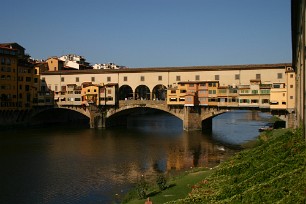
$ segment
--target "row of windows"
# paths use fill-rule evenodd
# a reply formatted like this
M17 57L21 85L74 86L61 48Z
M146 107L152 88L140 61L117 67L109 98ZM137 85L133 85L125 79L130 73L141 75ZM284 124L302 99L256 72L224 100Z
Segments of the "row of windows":
M14 74L15 73L15 69L10 68L12 67L1 67L1 72L11 72L13 70Z
M10 58L6 58L2 57L1 60L1 64L4 65L4 64L11 65L12 62L14 65L15 61L16 60L11 60Z
M278 79L282 79L283 78L283 74L281 73L277 73L277 77ZM239 80L240 78L240 74L235 74L235 80ZM261 79L261 74L256 74L256 79L259 80ZM214 76L215 80L220 80L220 75L216 75ZM195 78L196 81L199 81L200 79L200 75L196 75ZM140 76L140 81L145 81L145 76ZM181 81L181 76L176 76L176 81ZM126 76L124 76L123 79L123 81L128 81L128 77ZM158 81L163 81L162 76L158 76ZM76 77L75 80L75 82L80 82L80 81L79 77ZM111 82L111 77L107 77L107 82ZM91 77L91 81L94 82L95 82L95 77ZM65 81L64 77L61 77L61 82L63 82ZM293 78L293 74L291 74L290 77Z
M200 98L198 99L201 103L206 102L222 102L239 103L237 102L241 103L254 104L258 104L259 102L259 100L255 99L247 99L229 98ZM268 104L270 103L269 99L262 99L261 102L261 104ZM170 101L173 102L177 102L178 100L177 98L170 98ZM192 101L192 98L186 98L186 101ZM184 98L179 98L179 102L180 101L184 101ZM286 105L286 102L282 102L282 104Z
M12 55L16 55L17 53L13 50L4 49L0 49L0 54L7 54L8 56L8 54Z

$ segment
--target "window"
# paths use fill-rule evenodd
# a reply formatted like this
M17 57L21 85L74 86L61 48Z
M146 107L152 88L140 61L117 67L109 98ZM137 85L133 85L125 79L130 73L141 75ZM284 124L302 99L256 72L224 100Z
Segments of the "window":
M112 93L112 90L107 90L107 93L110 94Z
M220 76L219 78L219 75L215 75L215 80L219 80Z
M91 77L91 81L94 82L95 82L95 77Z
M240 99L240 103L249 103L250 100L248 99Z
M79 82L79 77L76 77L75 80L77 82Z
M140 79L140 81L145 81L145 77L143 76L141 76Z
M176 93L176 90L171 90L172 95L173 94Z
M258 90L252 90L252 94L258 94Z
M293 85L290 85L290 88L293 88Z
M158 81L162 81L162 76L158 76Z
M56 84L55 86L55 90L57 93L58 89L58 86Z
M110 82L111 81L111 77L107 77L107 82Z
M282 102L282 105L286 105L286 102Z
M26 82L31 82L31 77L26 77Z
M200 89L199 94L207 94L207 90L201 90Z
M176 81L181 81L181 77L180 76L176 76Z
M63 76L62 78L61 76L61 82L64 82L65 81Z
M240 78L240 74L235 74L235 80L239 80Z
M293 78L293 74L290 74L290 78Z
M228 91L225 89L220 89L219 88L218 93L223 94L224 94Z
M269 99L262 99L262 104L269 104Z
M282 73L277 73L277 77L278 79L282 79Z
M189 87L194 87L194 84L189 84Z
M263 94L270 94L270 90L260 90L260 93Z
M261 74L256 74L256 79L259 80L261 79Z
M202 83L198 86L206 86L206 83Z
M195 78L195 80L200 80L200 75L196 75Z
M290 99L293 99L293 96L290 96Z
M25 91L29 91L30 90L29 85L25 85Z
M127 76L124 76L123 81L127 81L128 80Z

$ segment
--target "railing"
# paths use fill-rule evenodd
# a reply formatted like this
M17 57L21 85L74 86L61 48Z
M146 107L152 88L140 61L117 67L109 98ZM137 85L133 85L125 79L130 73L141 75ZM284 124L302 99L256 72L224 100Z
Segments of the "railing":
M166 105L166 101L160 100L120 100L119 103L119 107L125 106L142 105Z

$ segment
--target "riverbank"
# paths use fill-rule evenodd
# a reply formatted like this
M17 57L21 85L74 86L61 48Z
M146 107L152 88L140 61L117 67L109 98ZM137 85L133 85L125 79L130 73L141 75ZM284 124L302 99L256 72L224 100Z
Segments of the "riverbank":
M200 169L196 172L191 172L168 183L169 188L162 191L152 188L148 190L148 195L154 203L263 203L267 202L272 203L306 203L306 172L305 165L306 145L301 130L278 129L276 130L263 132L259 137L254 147L242 151L212 170ZM134 199L129 202L131 204L144 203L145 200Z

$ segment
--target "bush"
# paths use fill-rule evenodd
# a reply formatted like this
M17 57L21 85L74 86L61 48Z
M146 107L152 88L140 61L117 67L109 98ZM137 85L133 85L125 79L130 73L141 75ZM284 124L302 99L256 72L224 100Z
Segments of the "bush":
M159 174L156 179L156 183L160 191L165 190L167 186L166 187L167 181L164 175L163 174Z
M148 184L145 179L144 176L141 176L141 177L136 186L136 189L139 199L145 199L147 195L148 185Z

